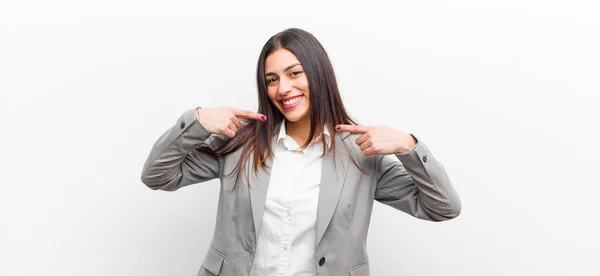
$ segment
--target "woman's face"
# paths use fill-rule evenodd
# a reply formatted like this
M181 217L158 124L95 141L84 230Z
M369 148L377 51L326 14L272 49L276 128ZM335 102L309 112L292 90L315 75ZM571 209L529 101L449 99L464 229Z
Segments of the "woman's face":
M265 75L268 95L273 104L285 117L289 122L296 122L310 119L310 93L308 80L302 66L296 56L291 51L281 48L268 55L265 61Z

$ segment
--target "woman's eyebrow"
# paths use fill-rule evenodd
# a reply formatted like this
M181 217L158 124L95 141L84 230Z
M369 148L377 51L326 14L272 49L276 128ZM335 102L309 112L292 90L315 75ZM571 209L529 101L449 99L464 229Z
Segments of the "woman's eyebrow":
M298 65L302 65L299 63L296 63L292 64L288 66L284 69L284 72L289 70L294 67ZM276 75L276 74L272 72L268 72L264 74L266 75L264 76L267 76Z

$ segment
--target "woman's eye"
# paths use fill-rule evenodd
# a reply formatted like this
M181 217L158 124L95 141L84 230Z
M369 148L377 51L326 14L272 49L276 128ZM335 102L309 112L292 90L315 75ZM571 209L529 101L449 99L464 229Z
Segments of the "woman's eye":
M301 71L293 71L292 74L293 76L297 76L301 74L303 72Z
M272 79L267 79L267 84L270 84L276 81L276 79L274 78L270 78Z

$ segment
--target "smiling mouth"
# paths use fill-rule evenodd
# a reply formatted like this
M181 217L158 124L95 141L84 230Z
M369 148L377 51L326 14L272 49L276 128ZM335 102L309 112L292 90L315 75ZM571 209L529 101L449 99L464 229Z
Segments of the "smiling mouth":
M289 99L283 100L280 101L280 102L283 106L284 109L289 109L293 108L302 102L302 101L304 97L303 95L300 95Z

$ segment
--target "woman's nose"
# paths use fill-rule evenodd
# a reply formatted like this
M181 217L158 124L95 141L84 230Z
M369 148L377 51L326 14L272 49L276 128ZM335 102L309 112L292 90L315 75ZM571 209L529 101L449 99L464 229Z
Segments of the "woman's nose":
M281 78L279 82L278 92L280 95L284 95L290 92L292 87L291 82L288 80L284 78Z

